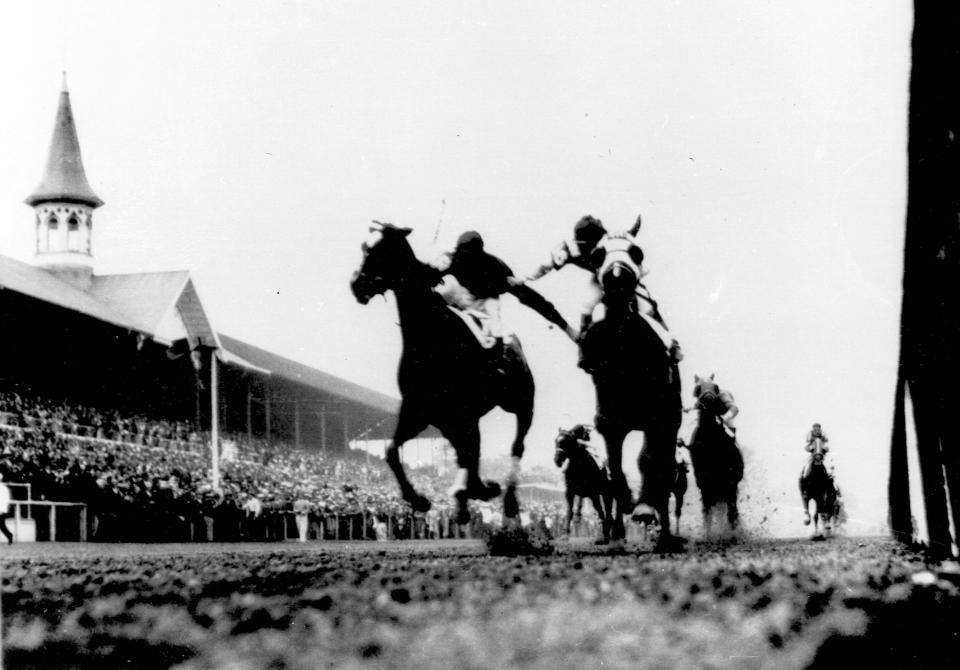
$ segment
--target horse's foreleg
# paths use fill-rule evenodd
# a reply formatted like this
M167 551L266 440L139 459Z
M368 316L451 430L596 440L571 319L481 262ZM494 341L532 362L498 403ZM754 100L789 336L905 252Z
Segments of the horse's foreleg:
M573 513L574 505L574 494L568 489L565 496L566 497L567 509L566 530L568 537L571 535L571 527L574 511Z
M612 526L611 539L616 542L624 540L626 535L623 520L623 515L630 512L633 507L632 494L626 481L622 466L622 447L626 434L624 430L600 429L606 445L607 452L614 512L611 519Z
M404 405L401 409L393 439L389 443L385 451L385 460L395 476L401 491L402 498L412 506L414 511L425 512L430 509L431 505L429 500L417 492L407 477L400 455L400 448L406 441L420 433L426 428L427 423L417 417L416 413L410 411L408 406Z

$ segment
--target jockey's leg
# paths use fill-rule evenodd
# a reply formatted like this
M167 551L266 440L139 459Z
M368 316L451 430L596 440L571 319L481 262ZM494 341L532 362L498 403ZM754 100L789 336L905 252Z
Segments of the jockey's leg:
M430 501L416 491L408 479L400 457L400 448L404 443L424 430L428 424L426 420L405 402L401 407L396 429L393 438L386 448L385 453L385 459L395 476L401 491L402 498L410 504L415 511L425 512L430 509L431 505Z

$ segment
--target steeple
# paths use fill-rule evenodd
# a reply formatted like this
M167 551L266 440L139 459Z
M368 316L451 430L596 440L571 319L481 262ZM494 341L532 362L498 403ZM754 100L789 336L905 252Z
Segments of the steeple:
M62 85L53 133L44 174L39 184L25 201L28 205L35 206L43 202L54 201L75 202L95 208L100 206L104 203L93 191L87 180L82 162L80 148L64 72Z
M36 243L34 260L36 264L85 289L89 288L92 278L92 212L104 202L94 193L87 180L82 162L79 143L64 72L64 77L46 166L40 183L24 201L35 210Z

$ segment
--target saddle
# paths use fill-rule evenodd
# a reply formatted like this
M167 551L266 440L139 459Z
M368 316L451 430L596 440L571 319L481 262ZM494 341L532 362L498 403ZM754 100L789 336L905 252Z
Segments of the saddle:
M468 308L462 308L452 305L447 305L448 309L465 323L482 348L489 350L495 347L497 340L490 333L487 325L489 321L489 317L480 311Z

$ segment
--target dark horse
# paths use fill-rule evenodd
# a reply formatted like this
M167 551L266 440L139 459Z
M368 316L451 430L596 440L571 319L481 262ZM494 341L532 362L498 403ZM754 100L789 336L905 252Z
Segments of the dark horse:
M564 473L566 489L565 493L567 505L566 531L569 535L574 514L574 506L575 498L579 498L577 517L581 517L582 502L585 498L590 500L601 521L601 537L597 539L597 544L607 544L610 540L612 494L609 476L607 470L599 465L587 449L585 444L589 439L589 427L579 424L568 430L560 430L555 442L554 463L561 468L565 462L570 461Z
M739 516L737 496L739 483L742 479L744 470L743 458L734 438L725 429L721 417L728 409L721 399L719 389L711 374L710 378L695 377L694 396L697 400L698 420L688 449L690 453L696 482L701 494L703 509L704 528L707 533L711 531L713 514L718 509L725 506L727 519L730 529L735 529L739 521Z
M505 346L502 361L494 360L489 351L483 348L464 321L450 310L442 297L432 290L439 278L437 270L419 261L406 239L411 229L375 222L371 228L372 238L363 244L363 262L351 281L352 293L361 304L366 304L372 297L392 290L396 296L403 346L398 375L402 401L393 438L386 450L386 459L397 479L403 498L417 511L427 511L432 503L417 492L407 477L399 455L399 447L431 425L435 426L454 447L460 471L452 491L457 503L457 521L464 524L469 520L468 499L490 500L500 494L500 485L479 479L480 446L479 419L497 406L517 416L517 429L511 453L518 460L523 454L525 437L530 427L533 413L534 382L518 342L514 340ZM516 477L511 472L504 501L506 516L517 516Z
M822 440L818 438L814 442L812 454L812 462L801 474L799 485L804 507L804 511L807 516L804 523L809 523L810 511L810 502L813 501L815 508L813 515L814 537L822 537L832 529L832 524L838 512L838 496L834 480L830 475L824 463L824 456L825 452Z
M602 291L605 314L603 319L593 324L582 337L582 367L592 375L597 397L596 427L605 440L615 501L611 537L614 542L622 542L626 536L622 516L634 509L634 501L624 474L622 460L624 438L634 430L644 431L644 444L637 460L642 482L635 519L647 523L659 521L661 526L658 550L670 550L678 544L669 531L668 507L671 484L674 478L675 445L682 412L678 369L659 336L640 313L636 292L639 282L642 251L629 237L604 238L595 252L594 267L599 268L596 277Z

